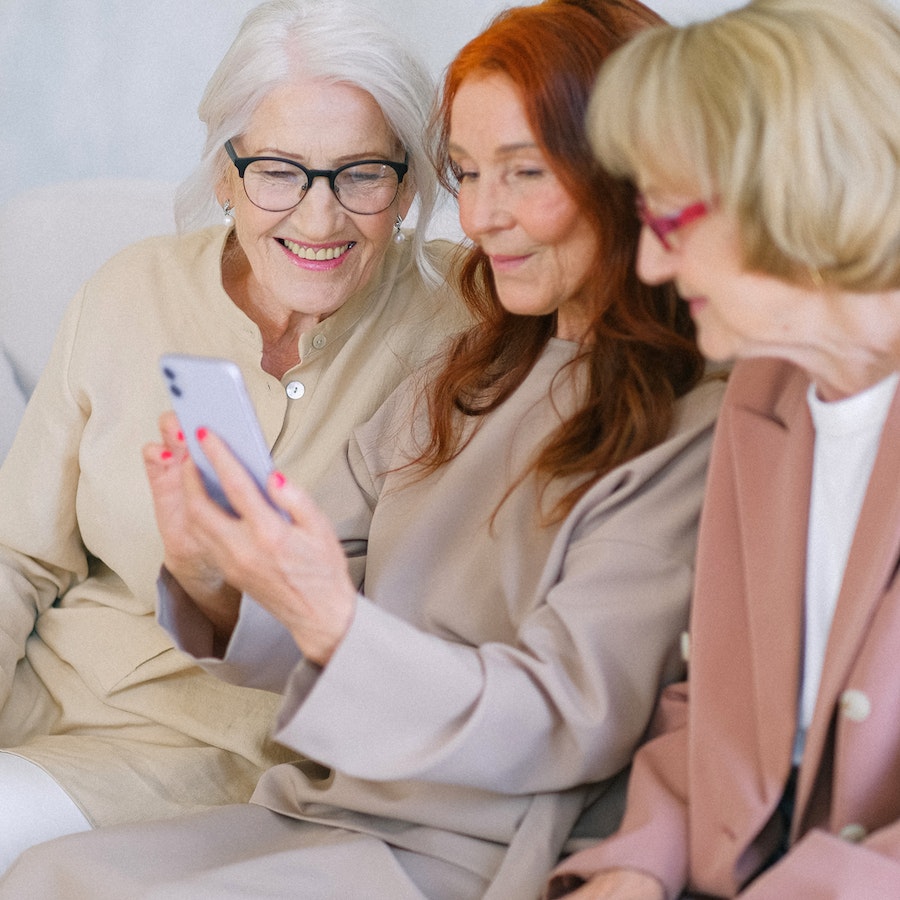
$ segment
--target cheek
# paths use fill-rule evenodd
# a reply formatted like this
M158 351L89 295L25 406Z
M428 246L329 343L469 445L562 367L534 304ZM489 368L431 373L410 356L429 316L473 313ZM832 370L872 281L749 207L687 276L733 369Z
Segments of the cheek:
M588 249L591 258L596 247L596 239L588 222L569 197L557 185L554 188L542 191L529 198L527 203L520 204L518 211L518 219L524 229L533 239L546 245L555 247L566 255L578 258Z
M600 251L598 239L587 221L579 215L560 223L555 233L559 248L566 262L570 277L580 282L587 276L592 269Z
M474 234L475 230L472 216L473 210L473 203L469 192L463 189L460 189L457 196L458 214L459 224L464 233L472 240L477 242Z
M366 240L373 252L380 256L388 247L395 230L395 224L399 211L396 207L391 207L388 211L372 216L362 217L356 217L356 225L359 232Z

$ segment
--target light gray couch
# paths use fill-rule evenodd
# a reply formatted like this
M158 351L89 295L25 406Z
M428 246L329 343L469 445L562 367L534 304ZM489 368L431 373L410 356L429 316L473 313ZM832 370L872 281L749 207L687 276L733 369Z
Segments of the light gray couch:
M172 204L176 185L152 180L107 178L68 182L31 189L0 206L0 461L5 457L27 402L49 354L62 313L82 282L115 252L146 236L175 231Z

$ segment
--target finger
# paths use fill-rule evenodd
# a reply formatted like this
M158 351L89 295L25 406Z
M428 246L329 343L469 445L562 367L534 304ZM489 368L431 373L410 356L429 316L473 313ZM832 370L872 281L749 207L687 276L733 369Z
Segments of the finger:
M274 504L280 509L286 512L295 523L304 523L314 528L331 527L331 522L306 491L289 481L283 473L276 471L270 476L267 486L268 495Z
M210 517L220 513L231 519L209 495L200 470L189 453L185 453L180 466L180 481L185 503L192 515L200 521L208 521Z
M164 444L156 443L147 443L142 449L142 454L145 470L152 484L168 474L178 466L171 449Z
M208 496L199 470L190 455L174 414L166 413L160 420L160 428L166 443L148 443L144 449L144 462L159 515L161 502L167 504L169 514L175 509L184 510L190 504L194 514L202 517L207 511L207 507L219 509ZM171 421L164 420L171 416Z
M174 412L170 410L161 415L159 421L159 428L163 443L174 452L185 449L184 436L177 418Z
M240 517L264 515L272 511L262 492L261 488L221 438L214 433L202 428L198 430L197 437L203 452L215 471L225 495L233 509Z

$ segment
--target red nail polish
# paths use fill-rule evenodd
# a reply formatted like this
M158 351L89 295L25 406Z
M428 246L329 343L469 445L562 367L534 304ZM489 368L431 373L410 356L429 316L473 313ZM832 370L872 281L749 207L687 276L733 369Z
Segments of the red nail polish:
M196 434L197 440L201 442L207 438L208 433L207 428L201 427L197 429Z
M184 435L183 433L180 429L177 433L177 439L180 443L184 441Z
M276 486L281 489L286 483L286 477L279 471L273 472L273 476Z
M173 455L171 451L165 448L160 454L161 460L167 460L172 459Z

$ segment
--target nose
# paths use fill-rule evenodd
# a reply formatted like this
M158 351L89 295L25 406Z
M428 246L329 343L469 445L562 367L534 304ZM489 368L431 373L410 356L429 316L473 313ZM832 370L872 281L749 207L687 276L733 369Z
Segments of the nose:
M515 220L502 187L494 181L482 178L462 184L458 197L460 225L469 238L478 243L483 236L496 231L511 227Z
M309 184L299 204L290 211L291 218L303 223L303 235L312 240L318 238L325 239L330 237L337 221L344 212L343 208L332 191L327 177L319 176Z
M665 248L657 237L650 230L648 226L643 226L639 240L636 263L636 270L639 278L647 284L654 285L664 283L674 279L677 267L677 252Z

